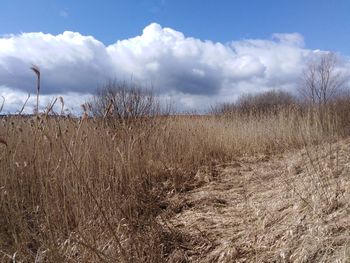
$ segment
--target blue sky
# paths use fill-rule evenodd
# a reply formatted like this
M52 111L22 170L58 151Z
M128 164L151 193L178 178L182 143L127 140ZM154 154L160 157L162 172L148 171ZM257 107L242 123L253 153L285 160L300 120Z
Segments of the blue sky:
M153 88L162 99L175 101L179 109L205 109L218 102L231 102L244 93L254 93L274 89L280 89L295 93L300 85L302 72L309 61L317 59L325 52L337 52L339 56L338 70L350 77L350 1L342 0L228 0L224 1L194 0L150 0L130 1L106 0L102 1L62 0L0 0L0 95L6 98L5 110L10 112L20 108L29 93L35 93L35 77L29 68L35 63L42 71L42 107L54 97L64 96L69 107L75 107L90 98L97 88L110 79L131 80ZM36 101L30 100L29 107L33 106Z
M344 0L226 0L219 1L207 0L130 0L126 1L110 0L99 1L69 0L1 0L0 17L0 34L4 34L39 31L48 33L57 34L67 30L80 32L85 35L92 35L106 44L110 44L119 39L124 39L138 35L143 28L153 22L178 30L189 36L223 42L245 38L266 38L275 32L285 33L298 32L304 36L307 47L337 51L350 56L350 1Z

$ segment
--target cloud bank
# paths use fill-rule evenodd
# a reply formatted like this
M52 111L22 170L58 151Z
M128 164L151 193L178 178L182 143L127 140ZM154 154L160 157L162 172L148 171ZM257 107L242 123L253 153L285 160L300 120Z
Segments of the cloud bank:
M42 73L42 93L45 98L62 95L77 104L87 99L88 94L92 94L98 86L110 79L133 80L152 87L164 98L171 98L173 102L183 109L202 109L215 102L233 100L240 94L246 92L257 92L277 88L293 91L296 87L301 71L307 60L317 55L318 51L305 49L303 37L299 33L285 34L273 34L270 39L247 39L225 43L217 43L184 36L184 34L169 28L163 28L154 22L145 28L140 36L118 41L107 46L93 37L67 31L58 35L39 33L27 33L0 37L0 95L6 97L7 110L12 111L19 108L28 92L35 93L35 76L29 69L32 64L38 65Z

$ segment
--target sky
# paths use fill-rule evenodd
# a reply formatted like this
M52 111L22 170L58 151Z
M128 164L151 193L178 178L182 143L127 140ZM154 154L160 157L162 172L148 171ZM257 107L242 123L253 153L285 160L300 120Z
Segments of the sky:
M129 1L107 0L102 1L62 0L0 0L0 95L6 99L4 111L13 112L20 108L29 93L35 93L35 76L29 69L32 64L38 65L42 73L42 107L58 95L64 97L68 108L75 109L92 95L97 87L111 79L132 80L145 86L152 86L162 99L171 99L180 110L202 110L218 102L233 101L242 93L257 92L273 89L281 89L293 92L297 89L301 73L307 62L328 51L336 52L341 59L340 69L346 72L350 67L350 20L348 16L350 9L350 0L223 0L219 1L199 0L149 0ZM33 107L35 99L31 98L27 107Z

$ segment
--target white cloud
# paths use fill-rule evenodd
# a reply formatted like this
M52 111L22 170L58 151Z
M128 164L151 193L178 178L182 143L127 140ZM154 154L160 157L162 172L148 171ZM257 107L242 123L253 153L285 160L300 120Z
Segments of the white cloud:
M0 86L0 95L3 96L0 100L0 106L2 103L5 97L5 101L3 110L0 114L4 114L15 113L21 110L22 107L25 106L23 112L27 114L32 114L36 106L36 95L27 93L24 91L7 87L5 86ZM39 105L40 112L43 112L47 107L50 104L57 98L61 97L64 98L64 113L66 114L71 113L75 115L79 114L81 110L80 106L84 103L89 101L91 95L87 94L83 94L72 92L68 92L63 94L44 94L40 96L40 107ZM53 110L58 113L62 112L61 111L61 105L58 99ZM27 102L26 101L29 94L30 96Z
M64 10L62 10L59 12L59 16L64 17L62 18L67 18L69 15L68 11Z
M298 78L306 61L319 53L305 48L303 38L299 33L285 34L273 34L270 39L248 39L225 44L185 37L183 33L153 23L146 27L140 36L118 41L112 45L106 46L92 36L85 36L75 32L67 32L57 35L38 33L25 33L18 35L11 35L0 38L0 93L13 105L11 109L16 109L20 103L20 98L26 97L27 92L35 92L35 75L28 69L32 63L39 66L42 72L42 96L52 97L56 94L62 94L76 103L81 102L81 95L74 99L75 94L91 94L100 85L104 83L109 79L118 78L123 80L132 78L136 81L150 85L164 97L171 97L179 107L189 108L194 107L203 109L211 102L235 99L241 92L254 92L274 88L295 89Z
M272 33L272 38L277 40L281 42L282 43L289 45L303 47L304 45L304 39L302 35L298 33L292 33L286 34L274 33L273 35Z

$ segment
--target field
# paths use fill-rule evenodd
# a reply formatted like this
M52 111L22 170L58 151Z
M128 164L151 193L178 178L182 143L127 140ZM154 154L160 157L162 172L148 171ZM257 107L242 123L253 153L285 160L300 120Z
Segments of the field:
M7 262L350 262L350 162L349 115L347 110L338 111L326 110L319 114L311 109L301 112L294 107L288 107L269 114L242 114L195 116L175 116L140 118L130 122L84 116L80 118L53 117L47 114L35 116L7 116L0 120L0 262Z

